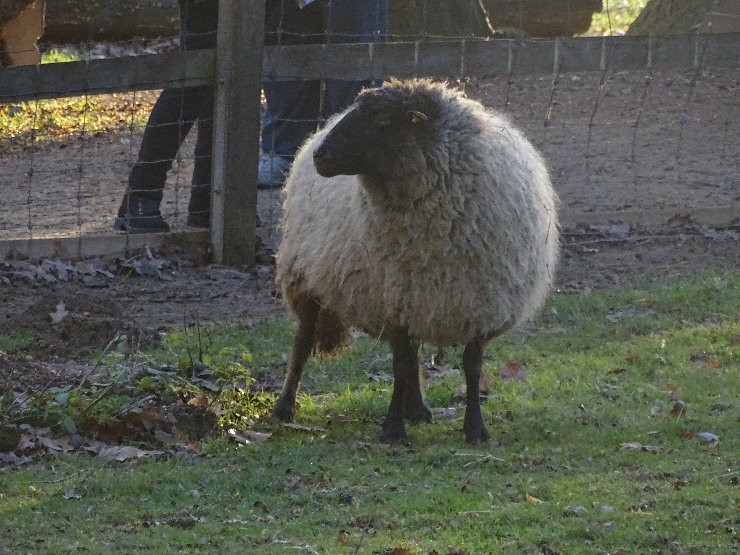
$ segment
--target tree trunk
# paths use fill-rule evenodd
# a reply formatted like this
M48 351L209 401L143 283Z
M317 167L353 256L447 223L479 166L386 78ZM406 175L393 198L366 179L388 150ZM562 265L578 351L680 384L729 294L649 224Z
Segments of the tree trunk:
M590 26L592 14L602 9L602 0L464 0L460 1L446 0L391 0L390 11L391 35L404 39L450 37L491 36L491 29L517 28L532 36L545 37L568 35L585 32Z
M695 32L702 21L714 4L713 0L649 0L647 4L638 17L632 24L628 30L627 35L668 34L683 34Z
M179 12L176 0L47 0L45 40L49 42L77 42L90 40L113 41L130 39L136 36L152 37L177 35L179 25Z

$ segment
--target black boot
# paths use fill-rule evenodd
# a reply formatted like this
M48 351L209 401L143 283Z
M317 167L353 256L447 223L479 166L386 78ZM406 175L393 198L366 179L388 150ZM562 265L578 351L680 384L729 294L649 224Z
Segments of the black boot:
M133 193L126 192L124 198L114 222L114 229L124 231L130 233L147 233L168 232L170 228L168 224L164 221L161 215L158 201L151 198Z

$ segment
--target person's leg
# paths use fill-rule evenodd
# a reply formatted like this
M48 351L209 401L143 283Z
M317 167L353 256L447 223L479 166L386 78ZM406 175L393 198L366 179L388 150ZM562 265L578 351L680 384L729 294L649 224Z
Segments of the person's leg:
M191 185L191 194L189 203L187 225L206 228L210 226L210 199L211 185L213 121L213 108L215 91L213 87L203 88L202 96L198 104L197 129L197 137L194 155L194 167ZM183 46L184 50L191 50L213 48L217 47L218 0L179 0L181 7Z
M192 89L178 88L170 88L163 91L152 109L144 133L138 157L129 175L128 187L121 204L115 224L116 228L131 231L167 231L168 227L161 216L159 208L162 198L166 176L181 144L197 117L193 112L193 104L201 99Z
M379 42L386 39L388 26L388 0L325 0L324 8L329 42L334 43L359 43ZM331 79L327 81L326 96L322 112L326 117L343 110L352 103L359 92L364 87L379 84L368 81L355 81Z
M168 88L163 91L152 110L145 129L139 154L129 176L128 186L114 224L114 228L134 232L168 231L169 227L161 217L160 208L167 173L183 141L195 121L203 120L199 127L204 127L205 133L203 139L198 139L200 156L196 155L194 174L199 175L197 184L210 183L210 176L204 182L200 176L210 173L210 138L212 131L213 87L194 87L190 88ZM181 18L180 31L181 47L186 50L214 47L216 42L216 21L218 4L217 0L178 0Z
M263 88L267 100L267 104L262 126L262 133L259 184L263 187L281 186L284 180L284 176L295 153L307 136L315 130L318 122L318 108L320 101L320 81L291 81L289 82L265 82ZM300 10L295 0L272 0L267 2L265 45L322 43L324 39L324 25L322 11L318 1Z
M191 194L189 202L187 224L193 227L207 228L210 224L212 152L214 90L210 87L204 87L204 97L201 103L201 111L198 118L197 129L197 139L194 152L195 159L192 180Z

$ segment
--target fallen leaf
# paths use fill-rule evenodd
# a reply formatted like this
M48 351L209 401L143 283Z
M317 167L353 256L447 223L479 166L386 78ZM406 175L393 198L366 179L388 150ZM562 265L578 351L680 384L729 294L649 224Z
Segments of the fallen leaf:
M369 372L368 371L367 376L370 381L379 382L393 382L393 377L387 373L379 369L374 368Z
M526 494L525 497L527 502L531 504L540 504L545 503L540 499L535 497L529 494Z
M17 449L19 451L23 451L32 450L36 448L37 442L37 436L28 434L24 434L20 437Z
M625 357L627 362L631 364L637 364L640 360L640 359L639 355L635 354L630 354Z
M51 319L53 324L58 324L70 313L65 309L65 305L63 301L60 301L56 306L56 311L50 314Z
M229 437L238 443L243 444L261 443L267 440L272 434L270 433L264 433L251 430L242 430L238 431L231 427L227 432Z
M718 442L720 438L716 435L710 432L702 432L698 433L699 436L708 441L712 443L717 442Z
M12 465L17 466L31 462L33 460L29 457L24 455L19 456L12 452L6 453L0 453L0 463L7 463Z
M159 429L154 432L155 439L161 443L166 445L170 445L176 443L176 439L174 435Z
M689 360L693 362L700 363L704 364L707 368L718 369L722 367L721 362L710 353L705 351L695 351L690 355Z
M282 425L287 428L311 432L327 432L327 430L323 428L319 427L310 426L294 423L283 423Z
M95 451L98 456L108 460L123 461L130 459L136 458L136 459L148 456L153 456L162 455L164 451L152 450L149 451L130 446L105 446L96 451Z
M524 381L527 377L527 372L525 367L521 362L509 361L504 366L499 369L499 375L502 379L507 380Z
M430 364L425 364L425 376L429 378L441 378L447 376L456 376L461 374L460 370L454 367L450 364L446 364L440 365L432 363Z
M671 413L676 416L680 416L684 414L687 410L687 406L686 405L683 401L679 400L675 401L672 408Z
M580 516L586 514L589 510L583 506L573 506L567 505L563 510L564 515L571 517Z
M338 541L342 544L347 544L349 541L350 537L348 533L344 530L340 530L338 533Z
M206 409L209 407L210 403L207 397L203 395L199 395L189 400L187 404L193 406L200 407Z
M66 453L72 450L72 448L69 443L69 438L67 437L56 439L40 436L38 439L39 443L44 447L51 453Z

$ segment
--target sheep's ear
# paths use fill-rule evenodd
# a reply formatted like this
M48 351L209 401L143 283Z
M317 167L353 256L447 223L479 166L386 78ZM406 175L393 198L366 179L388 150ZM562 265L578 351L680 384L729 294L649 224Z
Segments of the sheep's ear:
M407 113L409 120L412 124L416 124L427 121L429 119L427 115L422 112L415 110L409 110Z

